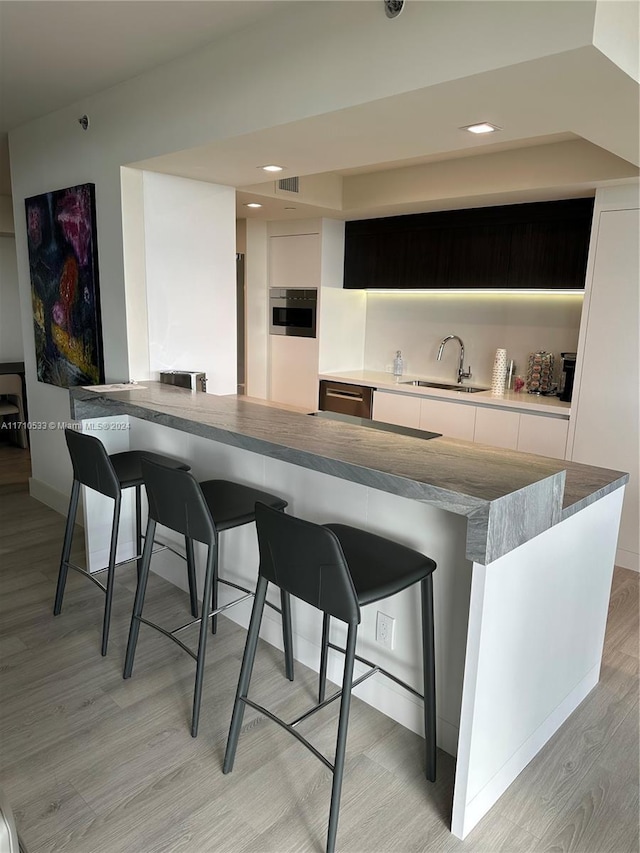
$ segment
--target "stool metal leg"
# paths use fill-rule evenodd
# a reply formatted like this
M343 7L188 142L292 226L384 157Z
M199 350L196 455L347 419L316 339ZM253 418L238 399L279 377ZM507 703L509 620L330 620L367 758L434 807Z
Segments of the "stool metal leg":
M148 579L153 542L157 523L149 517L146 530L141 571L137 586L132 615L123 673L123 678L129 678L132 672L140 625L139 619L142 614L147 583Z
M433 584L431 573L421 581L423 660L424 686L424 713L426 760L426 778L433 783L436 779L436 714L435 691L435 661L434 638L433 601Z
M348 724L355 657L357 633L357 625L350 624L348 630L338 729L333 775L333 780L326 849L326 853L334 853L337 831L346 747Z
M191 613L196 619L198 616L198 610L197 587L196 578L195 557L193 541L190 537L185 537L185 543L187 567L190 602Z
M218 577L219 571L218 566L219 548L217 536L216 537L216 541L211 547L214 551L214 569L213 582L211 590L211 610L215 612L218 608ZM212 634L216 634L217 630L217 614L211 617L211 630ZM209 602L209 595L205 594L203 596L203 612L205 607L205 602Z
M191 734L193 738L197 736L203 685L206 647L208 633L207 616L204 604L209 601L217 572L217 549L212 545L208 548L203 597L203 610L200 628L199 641L196 664L196 673L193 706Z
M139 485L135 487L135 531L136 555L140 555L140 559L138 559L136 564L138 577L140 577L142 562L141 564L142 544L142 519L141 496L141 486Z
M281 590L281 609L284 651L285 659L285 672L288 680L294 681L294 667L293 644L290 597L289 593Z
M77 511L80 488L80 482L74 479L71 494L65 529L61 559L59 572L53 613L58 616L61 611L62 605L68 571L68 563L71 551L73 533Z
M114 501L114 512L112 526L109 559L107 574L106 595L103 623L101 655L105 656L107 652L110 622L115 576L115 569L120 513L121 500L119 495Z
M223 766L223 773L226 774L232 771L240 732L244 714L245 704L243 700L247 697L259 638L259 631L265 604L268 582L263 576L259 576L252 611L233 711Z
M321 703L325 700L326 690L326 678L328 658L328 648L330 625L330 615L324 612L323 620L319 674L318 702Z

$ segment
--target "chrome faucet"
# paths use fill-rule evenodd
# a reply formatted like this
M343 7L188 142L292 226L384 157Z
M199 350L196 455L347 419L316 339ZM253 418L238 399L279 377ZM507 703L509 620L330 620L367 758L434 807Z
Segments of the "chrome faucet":
M452 334L445 337L440 343L437 355L437 360L441 361L445 345L450 340L456 340L460 346L460 356L457 382L461 384L464 378L469 378L472 376L470 366L469 366L467 371L464 370L464 344L460 337Z

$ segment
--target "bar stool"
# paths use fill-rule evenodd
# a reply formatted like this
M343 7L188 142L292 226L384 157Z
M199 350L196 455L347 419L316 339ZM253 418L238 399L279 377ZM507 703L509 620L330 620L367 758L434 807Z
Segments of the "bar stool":
M179 470L188 471L191 467L182 461L163 455L147 451L133 450L109 455L101 441L95 437L66 427L65 436L72 463L74 476L65 531L54 606L54 616L61 612L67 576L69 568L86 576L105 592L106 597L103 621L101 654L105 656L107 652L110 620L116 567L137 560L139 575L141 567L142 535L141 514L141 490L143 483L141 463L143 459L152 459ZM111 534L108 565L103 569L91 573L69 561L81 484L115 500ZM126 488L135 488L136 544L136 557L115 564L122 492ZM187 560L192 614L197 616L197 604L195 566L192 556L187 549ZM106 586L93 576L107 571Z
M23 449L28 449L28 443L22 381L19 374L1 374L0 379L0 421L4 421L5 416L12 415L15 426L12 430L14 442Z
M234 482L223 480L211 480L198 483L191 474L143 459L142 469L149 502L149 514L142 563L134 605L123 674L124 679L131 676L141 622L154 628L176 643L196 661L196 668L191 731L192 737L197 737L203 684L208 619L212 617L212 630L215 634L214 620L217 614L253 596L254 591L220 577L218 573L218 536L223 531L254 522L256 502L264 503L280 516L288 502L280 497ZM151 558L151 546L157 523L184 535L193 554L193 540L206 544L207 549L202 616L172 631L142 617ZM289 596L287 591L281 590L281 608L268 604L282 614L282 623L286 676L290 681L294 679L292 633ZM175 635L198 622L200 626L198 650L196 654ZM246 593L223 607L218 607L217 588L220 582ZM212 602L212 610L205 615L205 603Z
M233 711L223 768L225 774L232 771L245 708L248 704L291 733L333 772L333 780L326 849L328 853L333 853L335 848L344 765L351 689L376 672L382 673L424 701L426 761L426 778L433 782L436 775L436 732L433 603L432 574L436 567L435 562L421 553L359 529L339 524L318 525L280 513L260 504L255 508L260 554L259 577ZM248 698L248 694L267 589L269 581L322 611L323 619L319 695L319 703L289 723ZM419 582L421 587L422 634L424 685L424 696L391 674L356 654L357 627L361 620L361 607L400 592ZM340 707L335 757L333 764L297 731L298 724L339 697ZM324 700L328 648L345 653L345 661L342 689ZM328 641L331 616L348 624L346 648L341 648ZM354 663L356 659L372 668L362 676L353 681Z

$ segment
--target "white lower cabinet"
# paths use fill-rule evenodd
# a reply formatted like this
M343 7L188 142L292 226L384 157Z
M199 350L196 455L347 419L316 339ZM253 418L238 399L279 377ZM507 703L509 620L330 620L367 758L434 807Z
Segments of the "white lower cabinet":
M420 416L419 429L441 433L445 437L455 438L464 440L473 441L474 436L476 413L476 406L444 401L422 398L420 408Z
M526 414L521 414L518 437L517 449L521 451L549 457L564 459L566 454L566 449L569 421L565 419Z
M502 410L478 407L476 415L474 438L475 442L506 449L517 449L520 418L520 413Z
M565 459L569 419L533 414L529 414L492 407L460 403L409 395L375 391L373 397L373 420L440 433L444 436L560 459Z
M416 396L389 393L382 391L375 391L373 397L373 420L396 425L420 429L420 398Z

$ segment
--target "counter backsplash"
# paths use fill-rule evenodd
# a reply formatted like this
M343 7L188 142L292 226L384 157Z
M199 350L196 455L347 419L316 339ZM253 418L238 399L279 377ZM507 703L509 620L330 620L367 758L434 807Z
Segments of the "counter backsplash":
M392 362L397 349L402 349L405 373L447 380L455 379L459 360L459 347L449 343L440 362L436 359L439 342L447 335L456 334L463 340L465 348L465 370L470 364L473 383L490 386L496 348L506 348L508 358L515 361L515 373L525 376L529 353L544 350L555 353L558 365L561 351L576 351L582 306L582 296L502 295L494 294L470 295L368 294L364 362L368 370L385 371Z

